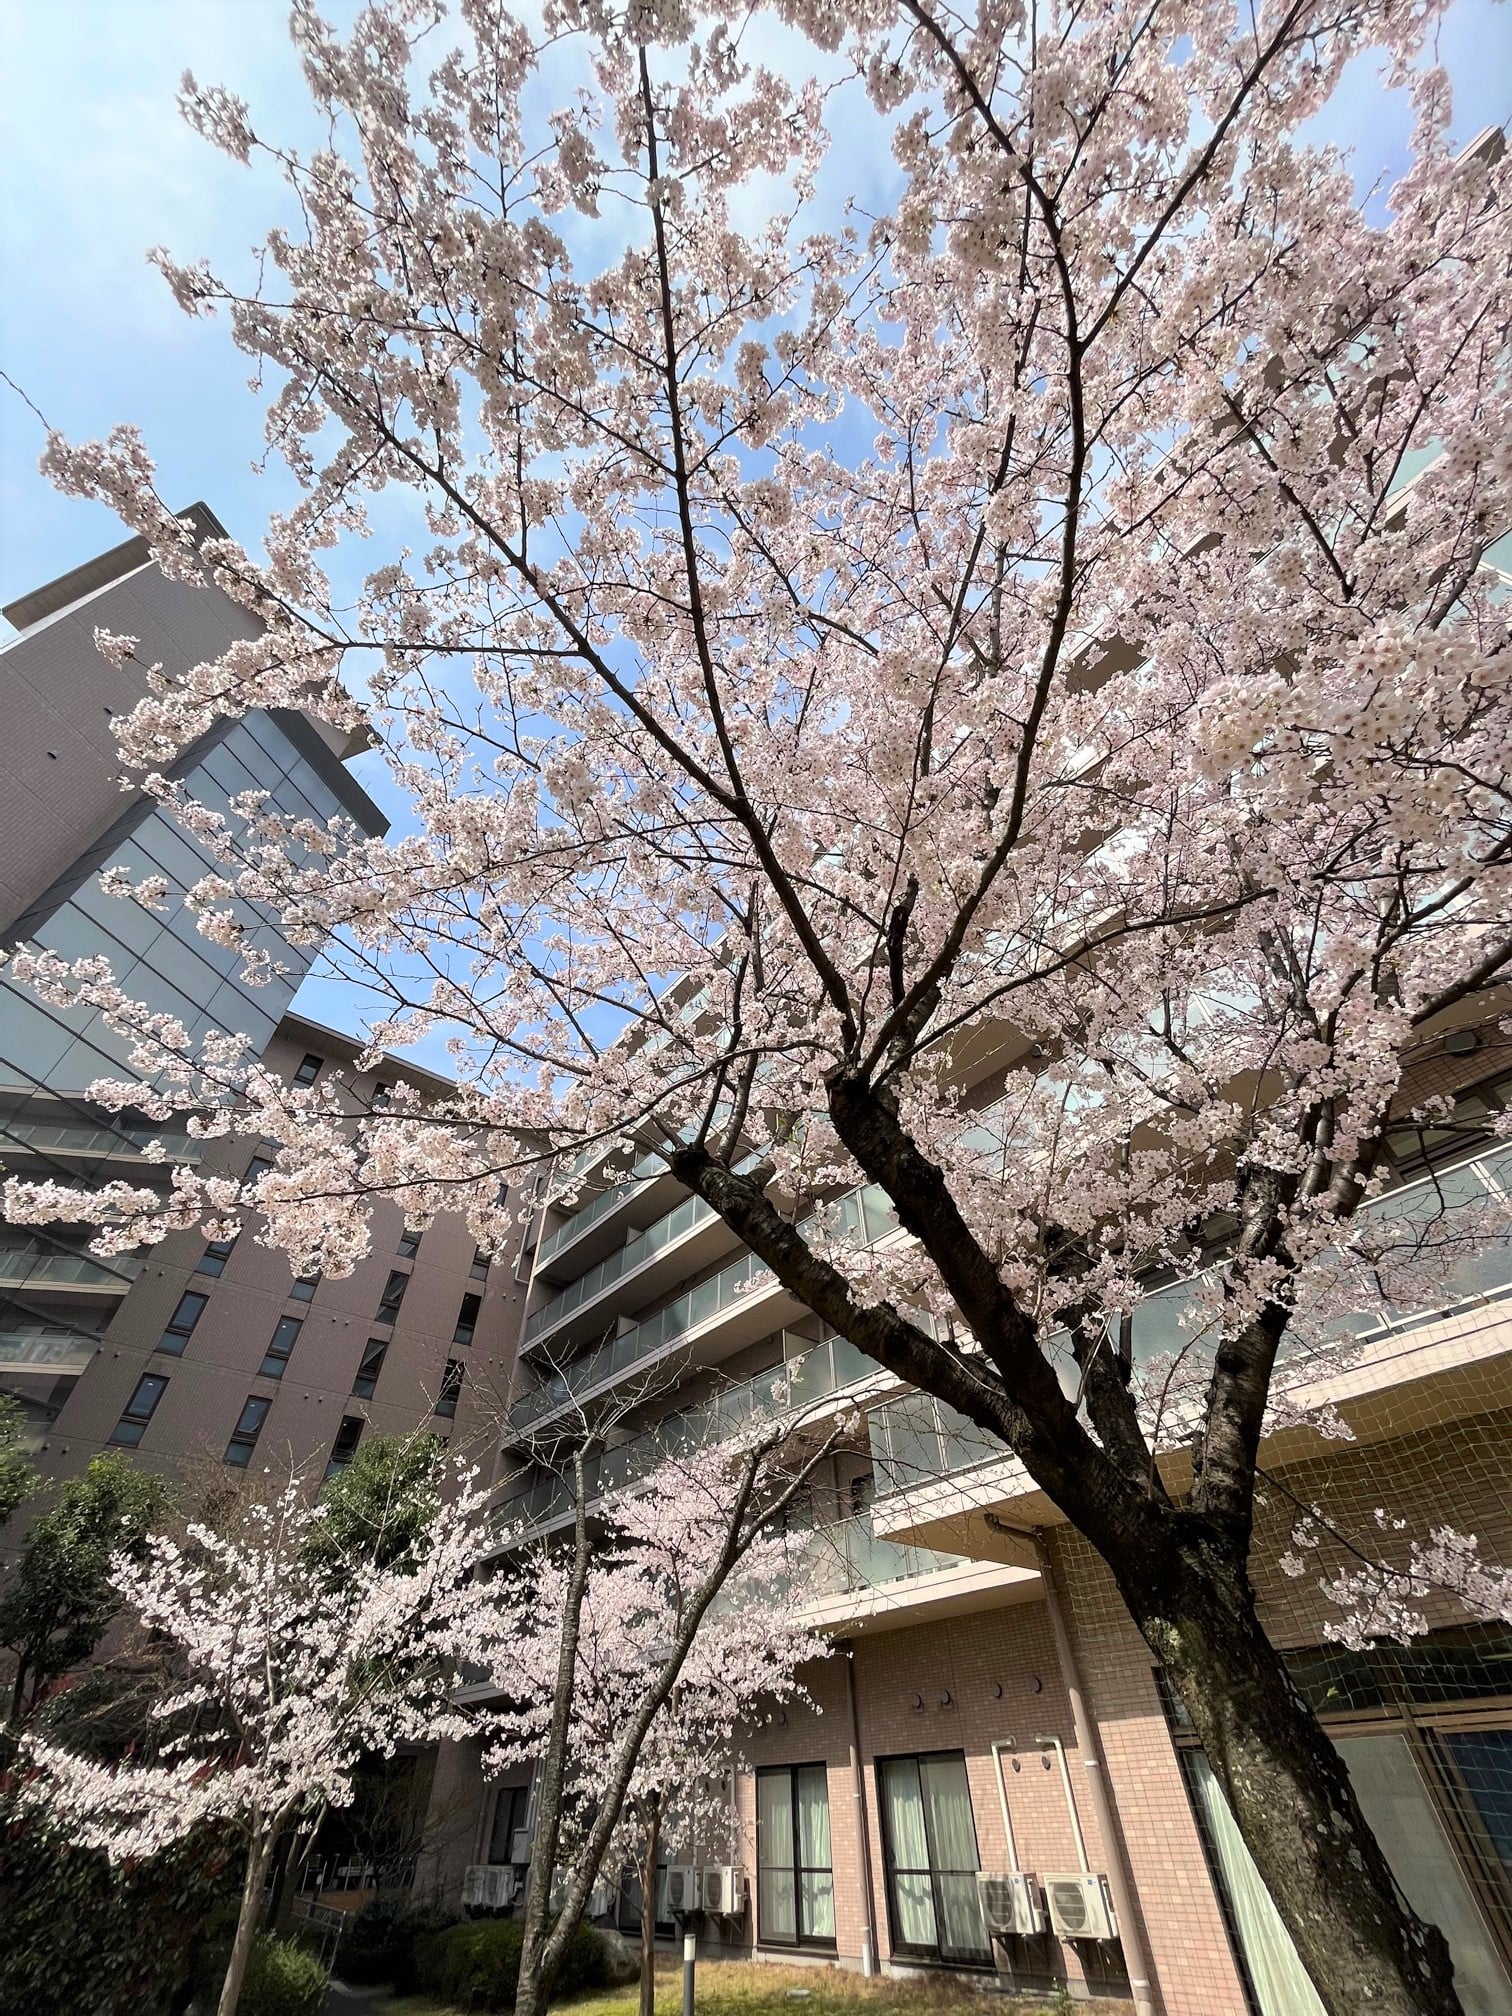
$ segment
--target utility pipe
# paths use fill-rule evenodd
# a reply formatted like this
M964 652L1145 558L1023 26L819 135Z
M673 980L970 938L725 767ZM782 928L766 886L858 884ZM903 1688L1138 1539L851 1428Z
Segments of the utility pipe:
M1074 1796L1068 1762L1063 1741L1056 1736L1035 1736L1035 1742L1043 1748L1053 1748L1057 1756L1064 1794L1074 1838L1081 1872L1085 1875L1093 1873L1086 1849L1084 1834Z
M1021 1873L1016 1846L1016 1842L1007 1795L1007 1790L1002 1755L1003 1750L1015 1746L997 1739L990 1745L995 1764L997 1789L1002 1825L1005 1839L1008 1871L1014 1874Z
M854 1668L854 1647L848 1643L844 1649L850 1724L850 1756L856 1848L860 1871L863 1920L861 1939L861 1965L864 1978L874 1976L879 1972L876 1912L871 1863L863 1765L861 1759L857 1697Z
M1087 1788L1108 1860L1107 1879L1114 1907L1136 2016L1159 2016L1159 2000L1135 1912L1133 1888L1125 1862L1123 1843L1107 1788L1095 1727L1086 1708L1079 1671L1062 1609L1053 1559L1042 1528L1036 1528L1033 1535L1049 1622L1062 1679L1067 1691L1078 1748L1088 1773Z

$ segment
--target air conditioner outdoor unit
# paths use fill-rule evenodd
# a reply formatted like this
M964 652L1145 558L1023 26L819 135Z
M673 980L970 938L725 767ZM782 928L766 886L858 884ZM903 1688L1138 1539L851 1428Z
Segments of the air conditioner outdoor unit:
M1065 1875L1048 1875L1042 1880L1052 1926L1057 1936L1066 1940L1109 1940L1117 1937L1116 1921L1104 1878L1096 1874L1078 1873Z
M981 1910L988 1932L1002 1939L1013 1937L1030 1938L1039 1936L1045 1929L1044 1914L1034 1877L1024 1873L979 1871L976 1879Z
M667 1889L667 1907L673 1915L693 1912L700 1907L699 1871L691 1865L670 1864L666 1869Z
M702 1907L708 1914L732 1917L740 1916L746 1908L747 1894L747 1878L743 1868L733 1865L708 1865L701 1870L701 1893Z
M534 1830L532 1826L514 1830L511 1838L510 1861L514 1864L526 1864L530 1861Z
M484 1907L493 1910L507 1909L516 1896L517 1882L515 1869L508 1865L492 1865L485 1872L481 1902Z
M479 1908L483 1900L484 1883L491 1873L488 1865L471 1865L466 1869L462 1891L462 1903L465 1908Z

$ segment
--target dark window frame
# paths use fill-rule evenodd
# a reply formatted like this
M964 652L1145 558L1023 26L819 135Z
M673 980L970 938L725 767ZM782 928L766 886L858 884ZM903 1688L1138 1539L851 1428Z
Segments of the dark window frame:
M228 1239L220 1241L208 1241L194 1271L210 1278L220 1278L237 1242L237 1234Z
M406 1269L391 1269L379 1305L374 1321L392 1325L397 1320L411 1276Z
M312 1302L320 1284L322 1277L319 1272L294 1278L287 1298L306 1304Z
M417 1257L423 1236L423 1230L405 1227L401 1232L396 1251L396 1257L411 1260Z
M166 1355L181 1357L189 1340L203 1316L210 1300L208 1292L187 1287L183 1291L155 1349ZM200 1305L186 1321L182 1320L184 1304L192 1300Z
M324 1474L327 1480L343 1471L354 1458L360 1444L363 1430L367 1424L364 1415L342 1417ZM345 1454L341 1454L344 1438L350 1442ZM356 1429L348 1438L348 1429Z
M270 1397L253 1394L248 1396L230 1436L222 1460L231 1467L244 1468L248 1467L272 1404ZM254 1416L249 1426L249 1416Z
M943 1875L976 1875L938 1862L928 1796L923 1794L923 1764L947 1758L959 1761L966 1775L967 1800L977 1858L977 1871L981 1869L980 1844L971 1792L967 1754L963 1747L900 1752L874 1758L877 1806L881 1830L884 1883L891 1951L894 1956L927 1960L950 1967L990 1971L996 1963L989 1934L979 1957L944 1951L939 1937L945 1914L939 1879ZM913 1763L919 1772L928 1869L919 1870L908 1864L900 1870L895 1858L884 1785L884 1765ZM894 1882L898 1873L928 1876L936 1933L934 1945L924 1945L901 1938Z
M448 1358L433 1412L437 1418L454 1419L465 1379L465 1365L463 1361Z
M372 1399L389 1345L386 1339L369 1338L354 1378L352 1393L355 1398Z
M488 1280L492 1257L480 1247L476 1247L469 1271L469 1278L483 1283Z
M316 1053L305 1053L299 1065L292 1075L291 1082L295 1087L306 1088L312 1087L318 1079L326 1061L325 1058Z
M756 1772L756 1944L761 1947L776 1947L788 1951L807 1950L837 1952L837 1934L822 1936L803 1931L802 1878L827 1873L831 1880L831 1911L838 1921L838 1901L834 1879L833 1815L831 1811L831 1859L828 1865L802 1863L798 1789L799 1773L816 1770L823 1773L827 1808L829 1803L828 1768L825 1763L815 1761L759 1767ZM788 1865L763 1864L760 1789L762 1778L788 1777L792 1861ZM795 1936L791 1939L768 1931L760 1905L762 1868L787 1868L792 1875Z
M454 1331L452 1342L463 1347L470 1346L474 1342L478 1325L481 1318L483 1298L481 1294L470 1292L463 1296Z
M303 1326L304 1318L285 1314L278 1319L274 1334L265 1352L258 1376L274 1380L282 1380Z
M109 1439L111 1446L135 1448L139 1446L169 1383L167 1376L143 1372ZM156 1388L144 1403L144 1388Z

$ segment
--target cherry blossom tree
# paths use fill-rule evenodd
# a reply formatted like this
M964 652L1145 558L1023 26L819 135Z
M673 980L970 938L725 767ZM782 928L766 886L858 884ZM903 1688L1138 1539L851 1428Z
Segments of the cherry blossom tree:
M782 1515L800 1499L848 1426L842 1416L819 1424L799 1417L721 1445L679 1452L590 1512L583 1435L561 1461L572 1486L574 1517L571 1547L532 1548L497 1578L498 1606L512 1626L497 1683L502 1699L485 1732L485 1767L496 1771L525 1761L540 1769L515 2016L533 2016L546 2006L562 1958L602 1871L617 1872L636 1849L642 1872L642 1999L654 1950L657 1853L664 1821L688 1844L729 1831L729 1813L721 1795L744 1722L800 1691L797 1670L829 1649L802 1621L801 1541L781 1531Z
M1486 557L1512 506L1508 171L1499 138L1457 156L1433 37L1444 0L1170 0L976 0L548 0L539 32L491 0L377 0L344 40L299 0L293 32L329 143L299 155L230 93L185 81L185 115L215 145L286 180L297 202L248 281L154 254L187 312L222 316L269 391L267 438L301 490L255 556L231 540L200 545L161 502L142 441L49 442L44 466L67 491L113 503L172 575L206 574L264 621L263 634L173 681L154 668L121 740L126 761L223 859L188 891L115 885L123 900L188 903L206 933L266 963L242 902L263 906L384 997L374 1045L446 1033L462 1085L449 1102L406 1093L350 1126L327 1085L291 1091L230 1032L201 1046L124 997L104 963L20 955L19 977L129 1027L160 1108L286 1144L255 1190L176 1170L171 1191L9 1186L12 1217L97 1216L108 1244L260 1209L297 1268L339 1273L364 1249L370 1199L465 1211L482 1242L503 1236L498 1181L548 1149L654 1152L830 1327L999 1438L1101 1557L1196 1732L1331 2016L1458 2009L1445 1942L1403 1904L1337 1757L1264 1633L1249 1576L1257 1453L1268 1422L1328 1359L1341 1247L1369 1264L1386 1122L1437 1116L1419 1064L1446 1025L1494 1019L1509 963L1507 607ZM306 706L378 735L415 818L385 843L283 818L254 793L225 821L170 780L174 758L220 720L262 704ZM1415 112L1409 165L1361 200L1347 159L1307 137L1352 60L1372 50ZM1144 1391L1122 1342L1141 1281L1157 1268L1201 1282L1206 1342ZM859 1181L882 1185L908 1237L868 1251L839 1235L832 1202ZM863 130L892 149L889 171L836 219ZM1192 1482L1168 1485L1151 1444L1179 1419ZM1455 1241L1422 1237L1414 1264L1427 1297ZM345 555L402 520L353 595Z
M191 1522L182 1541L153 1535L141 1560L118 1556L112 1579L129 1612L176 1650L184 1685L152 1704L150 1718L168 1731L153 1763L103 1763L35 1735L22 1738L23 1800L48 1811L81 1846L104 1849L114 1862L152 1857L211 1821L239 1828L247 1843L240 1908L218 2015L234 2016L277 1842L303 1814L349 1801L361 1759L464 1730L468 1722L453 1700L462 1661L498 1659L508 1625L470 1580L484 1495L466 1484L432 1515L429 1530L398 1565L355 1560L337 1576L311 1540L319 1534L323 1510L296 1476L269 1502L248 1503L231 1533Z

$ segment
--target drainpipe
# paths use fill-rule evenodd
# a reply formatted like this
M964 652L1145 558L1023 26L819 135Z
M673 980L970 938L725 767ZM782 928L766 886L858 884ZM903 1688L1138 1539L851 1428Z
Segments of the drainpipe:
M844 1650L850 1724L850 1756L856 1848L860 1868L863 1921L861 1940L861 1962L863 1977L873 1977L879 1972L876 1914L865 1795L864 1773L861 1759L857 1697L854 1669L853 1645L848 1643Z
M1158 2016L1158 2001L1134 1907L1134 1894L1109 1794L1095 1728L1086 1708L1080 1677L1059 1596L1053 1561L1042 1527L1035 1529L1033 1536L1052 1635L1063 1682L1066 1688L1078 1747L1087 1772L1087 1789L1107 1855L1107 1878L1117 1920L1136 2016ZM1066 1781L1067 1796L1071 1799L1069 1776Z

